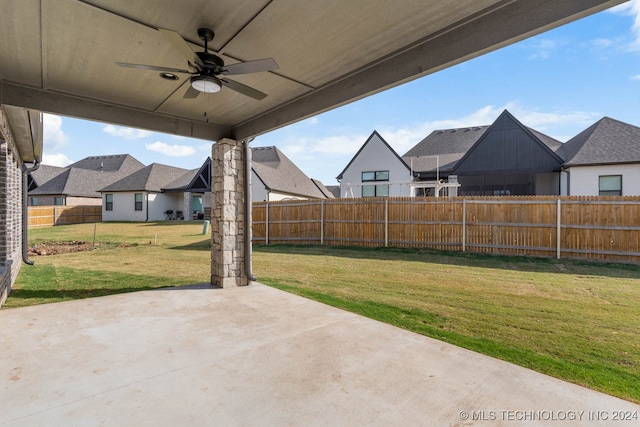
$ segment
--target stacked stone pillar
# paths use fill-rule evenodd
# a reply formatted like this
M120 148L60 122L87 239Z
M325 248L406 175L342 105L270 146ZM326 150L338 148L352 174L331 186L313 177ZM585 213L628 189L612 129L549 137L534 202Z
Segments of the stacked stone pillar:
M211 228L212 250L211 281L212 285L224 288L249 285L245 270L244 246L246 234L244 228L244 198L245 194L244 163L244 151L242 142L229 139L222 139L212 146L212 201Z

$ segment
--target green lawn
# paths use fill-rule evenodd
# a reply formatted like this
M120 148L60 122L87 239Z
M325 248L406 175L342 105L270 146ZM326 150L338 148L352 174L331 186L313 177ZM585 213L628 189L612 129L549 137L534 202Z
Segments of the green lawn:
M640 266L604 264L515 257L498 257L417 250L345 248L310 246L255 246L253 265L260 282L476 351L496 357L629 400L640 403ZM13 307L173 285L208 282L210 261L208 236L201 235L202 223L112 224L97 224L97 241L102 243L95 251L35 258L36 266L23 268L6 307ZM50 228L30 231L31 241L66 240L92 240L93 224Z

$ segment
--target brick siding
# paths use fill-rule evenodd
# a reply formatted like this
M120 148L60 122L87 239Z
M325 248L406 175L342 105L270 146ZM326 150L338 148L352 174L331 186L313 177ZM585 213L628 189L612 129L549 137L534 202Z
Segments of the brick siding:
M0 306L4 303L19 272L21 265L22 235L22 182L21 163L18 159L12 146L8 143L0 139Z

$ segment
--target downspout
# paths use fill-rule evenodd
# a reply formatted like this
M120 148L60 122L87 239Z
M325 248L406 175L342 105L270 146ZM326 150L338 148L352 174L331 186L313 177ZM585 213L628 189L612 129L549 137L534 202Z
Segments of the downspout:
M25 264L30 265L34 265L34 262L28 258L28 179L27 175L31 172L37 170L41 164L36 160L31 168L27 167L24 163L22 169L23 192L22 209L22 259Z
M251 162L252 154L250 144L253 138L245 140L245 165L244 169L245 195L244 235L245 235L244 245L245 267L245 272L246 276L249 281L257 281L257 277L252 272L252 230L251 211L252 207L251 180Z

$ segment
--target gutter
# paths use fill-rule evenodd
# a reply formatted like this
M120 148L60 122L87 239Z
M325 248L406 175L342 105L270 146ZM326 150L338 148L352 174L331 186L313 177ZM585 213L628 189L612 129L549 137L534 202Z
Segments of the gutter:
M22 209L22 259L25 264L30 265L34 265L34 262L28 258L28 179L27 175L31 172L37 170L41 164L36 160L31 168L27 167L24 163L22 169L23 192Z
M245 186L244 203L245 207L244 224L244 237L245 276L246 274L248 281L257 281L257 277L252 272L252 231L251 227L252 223L251 212L252 207L251 180L251 164L252 152L250 146L250 144L253 138L249 139L245 140L245 157L244 178Z

